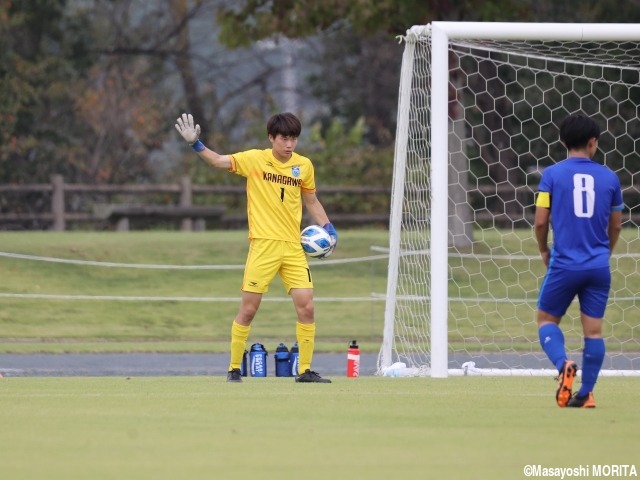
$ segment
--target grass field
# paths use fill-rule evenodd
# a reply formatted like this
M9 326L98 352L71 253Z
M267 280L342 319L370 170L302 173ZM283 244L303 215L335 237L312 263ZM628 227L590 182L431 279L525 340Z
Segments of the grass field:
M385 480L398 478L435 479L524 479L523 468L530 464L551 468L571 468L601 464L638 464L638 439L640 382L636 379L602 378L596 391L596 410L558 409L553 398L555 383L549 378L499 378L455 377L446 380L372 377L355 379L337 378L332 385L302 385L283 378L248 379L241 385L226 384L223 379L202 377L76 378L0 378L0 446L1 478L14 480L131 479L318 479Z
M447 379L363 377L357 379L335 378L332 385L302 385L285 378L247 378L242 385L228 385L222 377L110 377L0 378L0 479L137 479L316 479L385 480L398 478L441 479L525 479L524 466L537 464L544 468L573 468L637 463L640 383L637 378L603 377L598 381L595 410L557 409L554 399L555 384L549 377L452 377ZM244 231L195 234L169 232L91 233L0 233L0 251L56 258L138 264L203 265L234 265L238 268L215 270L166 270L109 268L0 257L0 294L0 322L0 352L227 352L230 322L237 310L241 277L247 246ZM344 352L350 339L357 338L364 351L378 352L383 322L383 303L369 299L372 292L385 293L387 259L313 266L318 328L316 352ZM251 332L251 341L293 343L294 311L277 279L266 297ZM334 260L371 256L371 245L386 246L388 232L375 230L342 231ZM453 267L452 289L492 293L504 285L492 284L485 267L496 269L496 263L472 262ZM493 330L493 344L509 338L508 328L520 329L523 345L536 336L534 327L513 316L513 323ZM483 241L528 254L536 248L513 235ZM538 274L522 267L522 273L509 281L522 292L534 292ZM473 338L485 349L480 325L458 325L449 338ZM622 288L636 293L637 275L628 274ZM69 298L12 298L11 294L65 295ZM166 297L162 300L93 299L97 296L124 297ZM207 301L186 301L180 297L202 298ZM514 269L502 268L507 280Z

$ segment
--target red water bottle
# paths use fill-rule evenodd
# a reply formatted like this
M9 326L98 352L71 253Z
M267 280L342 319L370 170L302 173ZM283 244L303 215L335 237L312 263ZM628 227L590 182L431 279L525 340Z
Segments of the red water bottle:
M352 340L348 350L347 363L347 377L354 378L359 377L360 359L360 350L357 344L356 340Z

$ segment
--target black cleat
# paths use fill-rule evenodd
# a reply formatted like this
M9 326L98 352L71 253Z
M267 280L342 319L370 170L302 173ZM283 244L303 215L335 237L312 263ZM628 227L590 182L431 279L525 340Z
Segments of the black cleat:
M237 368L230 370L227 374L227 382L233 382L240 383L244 380L242 380L241 370Z
M582 397L578 397L577 393L572 396L567 405L567 407L580 408L595 408L596 406L592 391L588 393L588 394Z
M295 382L306 383L331 383L331 380L323 378L317 373L308 369L303 373L295 378Z

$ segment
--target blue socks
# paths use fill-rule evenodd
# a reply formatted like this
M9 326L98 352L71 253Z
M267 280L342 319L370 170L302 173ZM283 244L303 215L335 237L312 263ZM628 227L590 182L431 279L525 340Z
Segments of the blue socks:
M585 338L584 343L581 388L578 392L578 397L583 397L593 390L603 363L605 355L605 344L603 338Z
M603 338L585 338L584 343L581 386L577 394L582 397L593 391L605 357L605 344ZM554 324L547 324L539 329L539 338L542 348L548 357L555 366L558 371L562 370L564 363L567 359L564 336L558 325Z
M558 325L554 324L546 324L539 329L539 338L541 346L543 350L559 372L563 369L564 362L568 359L565 350L565 340L562 332Z

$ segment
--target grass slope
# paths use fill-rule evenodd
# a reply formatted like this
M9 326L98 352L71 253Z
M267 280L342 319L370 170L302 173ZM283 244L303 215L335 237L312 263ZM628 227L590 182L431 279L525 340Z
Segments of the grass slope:
M0 257L0 293L146 297L179 297L218 298L218 302L148 301L0 298L0 352L87 352L98 351L227 352L230 326L239 306L240 288L248 244L245 231L216 231L197 234L174 232L131 232L124 234L106 232L30 233L0 233L0 251L65 259L137 264L180 265L232 265L233 269L211 270L176 270L113 268L55 263ZM383 317L383 303L369 300L372 291L384 292L386 281L386 260L311 267L316 289L316 317L318 325L317 351L343 351L351 338L357 338L364 349L376 350L380 343ZM293 342L295 338L295 312L280 280L276 277L252 327L252 339L266 343ZM387 245L387 232L379 230L341 231L340 247L331 259L341 259L371 256L371 245ZM323 301L323 297L363 297L364 301Z
M194 233L146 231L123 233L105 232L28 233L0 232L0 251L66 259L135 264L232 266L213 270L176 270L103 267L34 261L0 256L0 294L86 295L86 299L13 298L0 295L0 352L227 352L230 324L237 313L243 269L248 245L245 231L214 231ZM529 229L506 231L492 229L476 233L473 251L480 256L451 256L449 260L449 344L454 351L523 352L538 351L535 318L535 301L544 270ZM382 229L341 230L339 247L329 261L310 266L316 289L317 352L343 352L350 339L357 338L363 351L377 352L383 331L384 303L371 293L386 293L387 258L342 264L347 260L377 255L370 247L388 245L388 233ZM615 258L611 297L604 329L611 354L638 350L634 310L640 283L634 260ZM280 342L294 343L295 312L280 280L276 277L252 326L251 339L273 347ZM425 258L411 257L404 270L412 270L410 281L403 277L399 280L405 292L426 292L428 265ZM399 334L410 336L424 328L412 319L428 317L428 301L401 303L398 308L407 318ZM568 346L575 351L581 348L582 335L575 301L563 323ZM628 255L640 251L636 232L625 228L617 250ZM134 300L130 297L161 297L164 301ZM96 296L126 297L130 300L96 299ZM182 297L207 301L179 301Z

